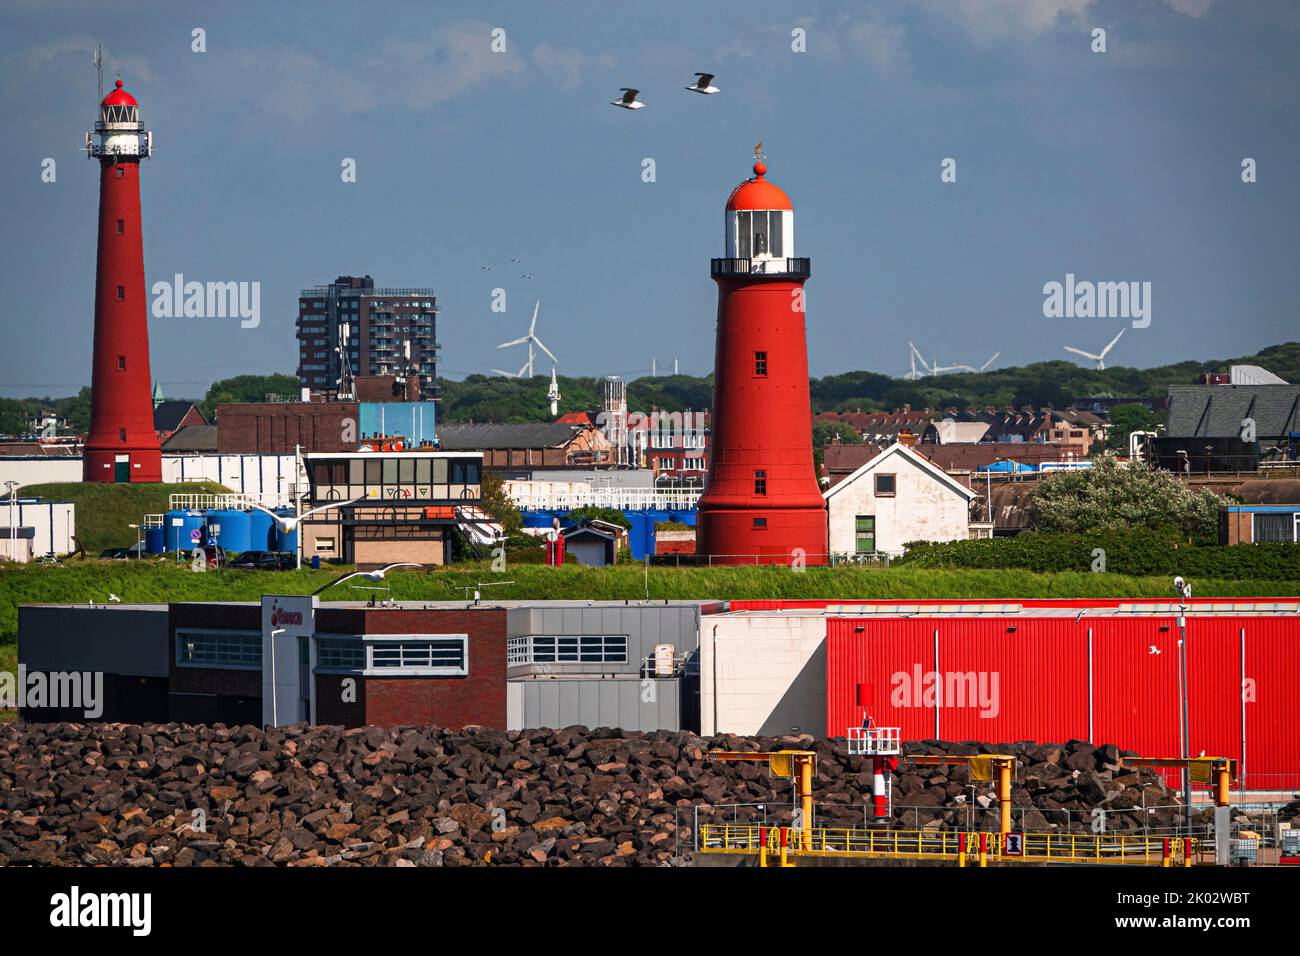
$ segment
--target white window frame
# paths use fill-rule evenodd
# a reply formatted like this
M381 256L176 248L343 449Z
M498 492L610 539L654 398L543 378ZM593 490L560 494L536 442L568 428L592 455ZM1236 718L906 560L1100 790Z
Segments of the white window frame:
M462 678L469 675L469 633L371 633L367 635L348 635L344 632L316 636L316 671L322 674L359 674L368 678ZM354 641L361 646L361 668L323 665L320 661L321 640L327 643L343 643ZM418 644L441 643L446 651L452 645L459 649L460 665L446 665L442 663L419 663L420 653L415 649ZM398 651L403 662L396 665L376 665L376 652L390 652L395 648L402 649L404 645L411 645L411 663L404 662L408 654ZM425 661L434 661L431 652Z
M579 665L628 664L628 634L539 634L509 638L507 645L507 664L570 664Z
M178 627L175 632L175 651L177 667L200 669L223 669L260 671L263 665L262 654L262 635L260 631L253 630L192 627ZM256 662L242 660L236 661L184 660L182 648L188 636L195 636L219 639L237 639L241 642L256 638L257 658Z

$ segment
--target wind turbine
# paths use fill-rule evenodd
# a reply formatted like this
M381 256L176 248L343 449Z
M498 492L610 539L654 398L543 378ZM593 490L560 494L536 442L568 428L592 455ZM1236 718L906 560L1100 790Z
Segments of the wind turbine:
M980 372L985 372L1000 356L1000 350L999 350L977 370Z
M541 300L537 300L528 331L525 336L498 345L498 349L523 344L528 348L527 361L518 374L511 377L532 378L534 369L534 345L558 364L558 359L541 341L536 335L536 328Z
M934 369L929 366L924 358L919 351L911 341L909 341L911 364L911 371L904 377L909 380L916 380L928 374L933 374ZM921 367L921 371L917 371L918 360Z
M1120 332L1102 350L1099 354L1094 354L1069 346L1063 348L1068 352L1074 353L1088 359L1096 361L1096 370L1104 370L1105 366L1104 361L1105 357L1124 333L1125 328L1121 328Z

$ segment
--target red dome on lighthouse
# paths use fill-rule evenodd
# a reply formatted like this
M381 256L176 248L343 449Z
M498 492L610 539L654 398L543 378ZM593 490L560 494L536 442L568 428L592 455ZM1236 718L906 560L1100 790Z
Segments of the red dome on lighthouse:
M764 178L767 168L764 162L760 160L753 165L754 177L744 182L734 189L727 201L726 210L793 210L793 204L784 190Z
M136 99L128 92L123 89L123 83L121 79L116 79L115 88L107 94L101 102L101 106L138 106Z

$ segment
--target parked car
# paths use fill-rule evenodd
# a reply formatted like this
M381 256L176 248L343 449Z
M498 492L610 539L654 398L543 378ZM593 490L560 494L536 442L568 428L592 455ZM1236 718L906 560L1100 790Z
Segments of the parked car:
M296 568L296 556L290 552L282 552L254 550L241 553L229 561L227 567L234 569L279 571L284 570L290 570Z
M99 558L109 560L125 560L138 559L145 556L143 545L138 545L127 548L118 548L106 549L100 552Z

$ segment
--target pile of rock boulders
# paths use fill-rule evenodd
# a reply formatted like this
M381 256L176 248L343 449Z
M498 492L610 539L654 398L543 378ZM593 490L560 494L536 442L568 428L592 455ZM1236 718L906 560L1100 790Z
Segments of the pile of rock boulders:
M709 750L814 749L819 757L814 782L818 826L861 826L867 818L872 781L870 758L847 755L844 740L719 736L706 739L684 732L637 733L578 727L504 732L486 729L290 727L63 724L0 727L0 864L223 865L672 865L689 860L697 822L791 822L794 808L791 782L771 776L765 764L708 761ZM1120 770L1116 748L1083 743L982 745L927 741L907 746L909 753L1017 753L1012 819L1018 830L1089 830L1094 808L1105 808L1109 830L1171 827L1179 821L1177 801L1153 772ZM997 827L997 806L990 782L971 782L968 768L904 765L893 779L896 828Z

